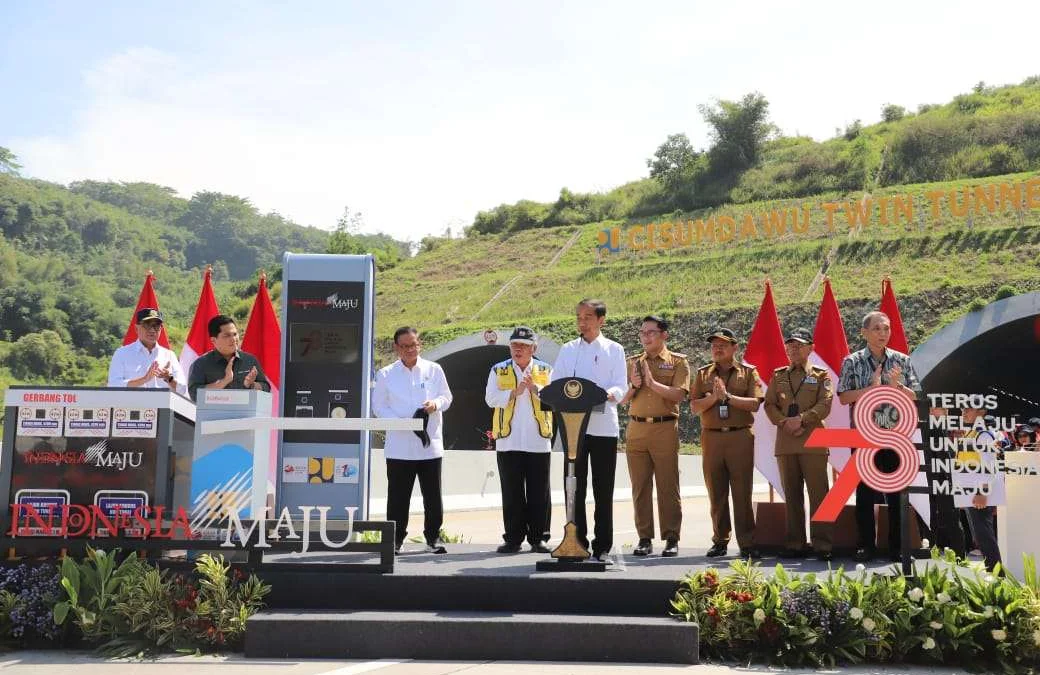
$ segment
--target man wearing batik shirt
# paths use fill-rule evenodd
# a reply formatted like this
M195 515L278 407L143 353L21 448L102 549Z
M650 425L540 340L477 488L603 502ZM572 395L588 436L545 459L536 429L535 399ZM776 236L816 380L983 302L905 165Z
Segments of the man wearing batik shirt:
M844 358L837 388L840 403L850 406L850 419L856 402L870 389L884 385L894 386L912 399L916 399L922 390L909 356L887 347L891 337L891 325L889 317L884 312L872 311L863 318L861 333L868 346ZM876 528L874 510L874 503L883 495L861 481L857 486L855 507L858 535L858 546L854 558L861 562L872 559L875 554ZM884 501L888 504L889 524L888 536L890 560L900 560L901 538L900 498L898 492L884 495ZM881 471L889 472L897 469L899 458L893 449L881 449L876 456L875 463ZM895 412L889 407L882 407L874 415L880 427L892 428L895 423L888 417Z

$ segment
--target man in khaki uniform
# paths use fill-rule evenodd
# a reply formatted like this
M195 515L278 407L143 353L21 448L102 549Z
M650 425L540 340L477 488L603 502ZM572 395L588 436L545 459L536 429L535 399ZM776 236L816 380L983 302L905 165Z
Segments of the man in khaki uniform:
M754 461L753 413L757 411L764 396L756 368L743 365L734 358L739 345L733 330L718 328L708 336L713 362L698 369L691 384L691 412L700 416L703 470L709 497L713 531L713 544L706 554L709 558L726 555L731 532L729 493L732 489L736 536L742 558L760 558L754 546L754 515L752 501Z
M812 335L807 329L795 329L784 341L790 365L776 369L766 393L764 405L766 414L777 429L775 452L786 502L786 546L779 556L786 558L803 557L806 553L804 490L808 489L811 513L816 511L828 491L828 450L818 448L806 448L805 443L812 430L824 426L824 421L830 412L833 398L833 384L826 369L807 364L814 345ZM812 549L822 561L832 560L832 523L815 523L811 524Z
M666 541L661 557L677 556L682 517L679 484L678 453L679 444L678 431L679 403L687 397L689 389L689 366L685 355L667 350L669 323L661 317L651 315L643 319L639 333L644 352L628 359L629 390L620 403L631 403L626 438L626 454L632 486L635 523L639 540L633 555L646 556L652 552L652 539L654 535L653 485L656 481L658 496L658 510L661 538Z

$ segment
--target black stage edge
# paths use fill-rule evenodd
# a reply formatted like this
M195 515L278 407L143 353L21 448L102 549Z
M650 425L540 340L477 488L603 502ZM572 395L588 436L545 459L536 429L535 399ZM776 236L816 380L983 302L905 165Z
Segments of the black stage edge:
M543 572L605 572L607 567L607 563L599 561L587 561L561 560L555 559L553 560L539 560L536 564L536 571Z

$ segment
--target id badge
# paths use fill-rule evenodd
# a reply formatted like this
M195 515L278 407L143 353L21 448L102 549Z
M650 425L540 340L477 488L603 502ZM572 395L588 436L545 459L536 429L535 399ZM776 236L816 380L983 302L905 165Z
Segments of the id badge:
M718 409L719 419L725 420L729 418L729 404L719 404Z

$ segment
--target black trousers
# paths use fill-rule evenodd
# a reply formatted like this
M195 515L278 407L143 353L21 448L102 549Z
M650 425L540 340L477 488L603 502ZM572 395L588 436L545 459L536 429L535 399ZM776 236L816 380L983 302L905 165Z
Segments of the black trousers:
M889 528L888 533L889 552L896 553L901 552L901 520L900 493L883 494L861 482L857 486L855 512L858 537L858 547L872 549L876 546L876 526L874 508L874 503L886 503L888 507ZM875 465L884 472L894 471L898 467L899 457L892 449L882 449L875 456Z
M504 451L496 453L502 493L504 533L503 538L506 543L520 545L525 539L532 544L548 541L551 508L549 479L551 454L547 452Z
M585 506L589 469L591 464L593 494L595 503L594 514L594 537L591 554L596 555L607 552L612 548L613 530L612 522L613 508L613 497L617 456L618 438L586 435L584 439L584 450L576 460L575 473L577 481L575 497L575 523L578 537L584 546L589 547L587 519ZM564 474L566 478L566 462L564 462Z
M961 509L967 518L971 532L977 546L983 553L987 570L992 571L995 565L1002 560L999 548L996 527L996 507L977 509L972 507Z
M386 459L387 477L387 519L395 522L396 544L399 548L406 538L409 515L409 505L416 477L418 477L424 508L424 537L429 544L437 540L443 521L443 508L441 484L442 458L425 460L412 460Z

